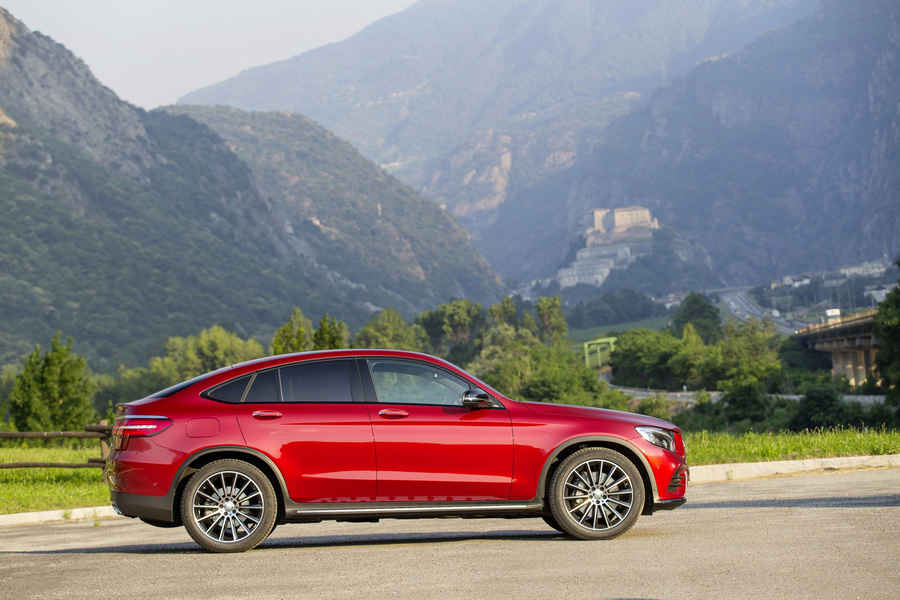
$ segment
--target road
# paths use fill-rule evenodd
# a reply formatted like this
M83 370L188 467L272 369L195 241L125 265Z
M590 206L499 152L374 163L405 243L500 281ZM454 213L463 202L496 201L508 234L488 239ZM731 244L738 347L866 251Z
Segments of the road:
M730 313L742 321L748 320L751 318L758 320L764 319L767 315L766 311L756 304L749 296L747 291L741 290L733 290L721 293L720 297L727 307ZM794 330L807 324L794 321L790 321L783 319L770 317L778 333L785 334L793 334Z
M686 507L640 519L634 530L611 542L585 542L568 539L547 528L541 520L461 520L383 521L379 524L322 524L281 526L259 549L238 556L201 553L181 529L156 529L128 519L0 528L0 598L195 598L204 600L234 598L562 598L900 598L900 469L831 473L691 486Z

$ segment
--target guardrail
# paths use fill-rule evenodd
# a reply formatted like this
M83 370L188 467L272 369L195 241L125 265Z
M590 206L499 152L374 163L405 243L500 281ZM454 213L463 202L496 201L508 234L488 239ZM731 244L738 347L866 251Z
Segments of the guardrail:
M87 463L58 463L26 462L0 463L0 469L25 468L103 468L109 455L109 443L111 435L112 427L104 422L97 424L86 425L83 432L0 432L0 439L98 439L100 446L100 457L88 459Z

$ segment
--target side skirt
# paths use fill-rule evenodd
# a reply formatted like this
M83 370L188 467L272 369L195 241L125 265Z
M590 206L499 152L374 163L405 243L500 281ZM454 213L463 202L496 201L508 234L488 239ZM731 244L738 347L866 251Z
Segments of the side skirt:
M443 503L423 502L403 503L391 502L290 504L285 511L285 521L290 522L305 522L327 520L353 521L360 520L369 521L385 518L442 518L447 517L470 518L502 518L541 517L542 503L527 502L459 502Z

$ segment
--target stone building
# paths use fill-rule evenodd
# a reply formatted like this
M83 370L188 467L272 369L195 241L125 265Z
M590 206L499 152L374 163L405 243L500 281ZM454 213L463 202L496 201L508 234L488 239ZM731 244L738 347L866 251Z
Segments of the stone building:
M588 212L585 221L585 234L586 247L577 251L575 260L568 266L559 270L557 274L557 280L562 288L583 284L598 286L604 282L614 268L621 268L631 264L637 257L650 252L652 240L652 231L659 228L659 224L646 207L633 206L624 208L610 209L594 209Z

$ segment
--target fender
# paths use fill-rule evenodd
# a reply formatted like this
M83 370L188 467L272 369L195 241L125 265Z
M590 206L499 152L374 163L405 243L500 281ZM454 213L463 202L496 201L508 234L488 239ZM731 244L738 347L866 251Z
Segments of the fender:
M560 453L574 445L583 444L587 442L602 442L606 445L616 445L625 447L641 460L642 465L638 465L642 472L650 481L652 496L652 503L660 501L658 491L652 468L644 455L636 446L629 441L618 437L599 435L592 435L573 438L562 443L553 450L546 460L541 472L536 499L543 502L547 481L547 477L550 466Z
M268 466L275 475L285 504L290 503L290 497L288 493L286 483L282 474L272 459L265 454L249 447L228 445L208 447L193 453L186 458L176 472L166 498L172 509L173 516L176 512L174 504L175 495L179 486L184 478L184 473L197 458L210 454L224 452L248 455L261 460Z

